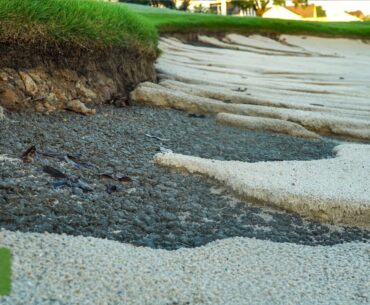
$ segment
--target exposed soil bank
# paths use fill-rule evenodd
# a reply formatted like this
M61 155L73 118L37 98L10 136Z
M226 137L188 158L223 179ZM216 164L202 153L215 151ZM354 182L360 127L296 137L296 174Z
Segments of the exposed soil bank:
M113 101L117 105L124 105L129 92L139 83L146 80L155 81L156 76L153 63L155 59L154 55L143 54L122 48L105 48L100 50L76 49L70 49L66 45L66 50L54 55L54 51L34 49L30 46L17 46L1 43L0 48L0 105L9 110L14 111L34 110L38 112L50 112L65 109L87 114L95 113L95 111L85 107L85 102L94 105Z

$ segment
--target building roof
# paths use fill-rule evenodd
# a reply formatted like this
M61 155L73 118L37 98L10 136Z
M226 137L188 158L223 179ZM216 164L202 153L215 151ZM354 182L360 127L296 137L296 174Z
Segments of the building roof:
M271 18L286 19L301 20L302 18L301 16L287 9L286 7L282 6L275 5L270 8L269 7L263 15L264 18Z
M291 6L286 6L286 9L302 17L303 18L315 18L315 5L313 4L309 5L305 5Z

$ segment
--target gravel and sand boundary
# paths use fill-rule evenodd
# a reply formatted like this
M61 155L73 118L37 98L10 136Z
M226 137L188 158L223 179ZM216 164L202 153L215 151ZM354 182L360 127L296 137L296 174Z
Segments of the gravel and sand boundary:
M122 108L104 106L92 117L79 116L72 113L56 113L48 116L7 113L8 119L0 123L1 133L6 136L0 138L0 155L8 155L4 162L0 162L0 205L5 208L0 212L0 225L9 230L58 233L106 238L141 246L169 249L200 246L214 240L238 236L309 245L332 245L345 242L370 240L370 231L358 229L323 225L316 221L308 221L297 215L259 208L232 198L230 193L203 177L185 176L153 164L152 157L162 149L169 149L176 153L220 160L237 160L249 162L295 160L313 160L333 157L336 142L328 139L310 140L264 132L247 131L217 124L213 117L201 117L174 110L137 106ZM31 145L36 145L36 155L32 163L21 163L20 156ZM55 178L42 171L46 165L63 172L69 179ZM78 179L93 189L89 191Z
M345 144L336 147L337 157L330 159L310 161L298 161L264 162L252 163L236 161L220 161L169 153L158 153L154 159L157 164L184 171L194 174L201 174L216 180L227 187L238 196L250 200L273 206L305 216L319 219L326 222L370 227L370 191L369 187L370 157L370 145Z

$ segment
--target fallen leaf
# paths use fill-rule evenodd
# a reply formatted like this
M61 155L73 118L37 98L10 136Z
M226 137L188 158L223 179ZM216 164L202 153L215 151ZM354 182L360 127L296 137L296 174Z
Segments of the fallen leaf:
M67 177L66 175L57 169L54 168L50 166L44 166L43 168L43 172L46 173L55 178L62 179L66 179Z
M34 159L36 154L36 147L33 145L27 149L22 155L21 158L24 163L29 163L33 162Z
M126 176L120 176L122 177L118 177L118 181L119 181L124 184L126 184L133 181L132 180L130 177Z

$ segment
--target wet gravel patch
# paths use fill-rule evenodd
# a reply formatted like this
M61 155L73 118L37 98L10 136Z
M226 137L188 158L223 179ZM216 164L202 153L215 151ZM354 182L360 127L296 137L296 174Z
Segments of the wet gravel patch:
M153 155L162 149L170 149L175 152L223 160L239 160L251 162L273 160L306 160L332 157L335 143L327 139L312 141L277 134L245 131L235 128L217 125L212 117L192 116L179 111L137 106L122 108L105 106L98 109L98 114L89 118L71 113L60 113L47 116L35 114L7 114L8 120L0 122L0 155L17 158L30 146L35 145L37 154L31 163L0 161L0 226L10 230L62 233L106 238L148 247L171 249L200 246L217 239L240 236L276 241L312 245L330 245L351 241L370 241L370 231L355 228L335 227L303 219L296 215L254 207L231 198L227 192L216 189L216 185L201 177L181 175L156 166L152 162Z

